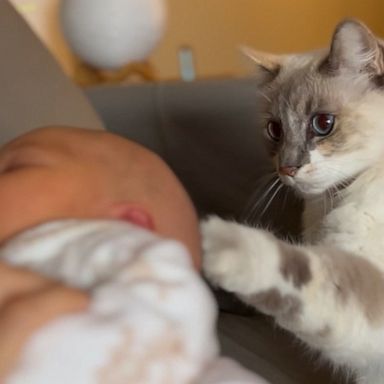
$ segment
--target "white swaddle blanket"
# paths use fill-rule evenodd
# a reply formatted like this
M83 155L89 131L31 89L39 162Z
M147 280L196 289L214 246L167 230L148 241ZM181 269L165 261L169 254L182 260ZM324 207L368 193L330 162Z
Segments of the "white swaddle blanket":
M189 254L183 246L175 241L164 239L128 223L102 220L83 221L75 220L64 220L39 226L15 237L0 250L0 259L16 266L26 267L72 286L88 291L91 297L89 308L84 312L68 315L51 322L33 335L25 347L18 365L6 381L6 384L66 384L70 383L85 384L105 383L112 384L172 384L195 383L209 384L220 383L264 383L264 381L245 371L237 365L225 359L218 359L218 348L215 330L216 306L210 293L192 266Z

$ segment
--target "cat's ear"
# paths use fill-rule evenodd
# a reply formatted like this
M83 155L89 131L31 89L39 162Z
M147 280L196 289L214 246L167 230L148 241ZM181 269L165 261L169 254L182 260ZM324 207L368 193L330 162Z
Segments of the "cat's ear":
M383 54L380 45L378 41L371 31L363 24L353 19L349 19L341 22L337 26L334 33L329 54L320 67L321 72L330 73L338 73L339 71L346 70L357 74L366 71L378 71L377 65L382 59Z
M249 47L245 46L241 46L240 50L243 55L250 60L253 65L256 65L257 69L272 79L277 76L281 68L282 63L281 56L273 54L257 51Z

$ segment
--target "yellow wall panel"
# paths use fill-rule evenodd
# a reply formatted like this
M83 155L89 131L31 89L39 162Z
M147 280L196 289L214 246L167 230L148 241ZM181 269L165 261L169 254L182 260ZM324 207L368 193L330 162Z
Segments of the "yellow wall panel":
M172 0L167 0L169 16L166 36L149 60L158 79L175 79L179 77L178 58L178 51L183 45L191 46L195 56L198 77L222 76L241 74L245 68L237 48L241 44L249 45L261 50L276 52L287 52L300 51L318 48L328 44L335 24L344 17L356 17L364 21L378 34L384 37L384 2L379 0ZM10 0L20 11L62 64L67 74L74 75L77 63L64 41L57 22L58 0Z
M384 3L379 0L221 0L168 0L169 10L169 25L166 38L153 56L152 61L160 77L173 78L178 77L177 49L183 45L191 45L194 51L199 75L203 77L238 73L242 69L240 57L237 51L237 46L244 44L250 45L258 49L276 52L287 52L309 50L327 45L335 25L343 17L356 17L364 21L375 31L384 36Z

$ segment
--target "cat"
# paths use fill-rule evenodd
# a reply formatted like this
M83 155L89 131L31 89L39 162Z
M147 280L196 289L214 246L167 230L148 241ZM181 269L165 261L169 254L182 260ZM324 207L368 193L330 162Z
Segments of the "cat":
M267 116L265 130L281 181L292 188L304 198L303 235L301 244L293 244L279 239L269 232L212 216L202 223L204 257L203 270L208 279L215 285L234 293L244 302L273 317L280 326L290 331L313 348L318 350L337 367L346 367L355 377L358 384L384 384L384 44L363 23L349 19L339 23L335 29L329 49L304 54L274 55L247 50L260 72L260 92L264 97ZM328 199L328 209L324 210L323 199Z

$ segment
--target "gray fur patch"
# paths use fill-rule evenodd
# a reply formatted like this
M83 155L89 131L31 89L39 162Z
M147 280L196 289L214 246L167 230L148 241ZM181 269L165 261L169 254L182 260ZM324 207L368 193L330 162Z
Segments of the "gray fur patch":
M273 316L277 318L283 322L291 322L295 321L300 314L302 310L302 304L300 300L296 297L292 295L282 295L275 287L266 291L246 297L243 297L244 301L248 303L256 308L265 314Z
M296 336L300 338L308 343L313 346L315 346L319 344L319 342L321 346L326 340L331 338L332 336L332 331L331 326L327 325L322 328L316 331L312 332L304 332L300 331L300 330L295 332Z
M331 327L328 325L326 326L317 332L316 331L315 337L317 337L321 339L326 339L330 337L332 333Z
M280 243L280 271L282 275L287 281L291 281L295 287L299 289L310 282L312 278L312 273L310 268L310 264L308 256L302 251L296 247L284 243Z
M382 325L384 321L384 275L378 268L369 261L360 257L341 251L333 251L326 248L323 252L325 261L330 275L335 288L335 292L341 303L345 305L352 300L356 301L362 309L370 323L374 325Z

